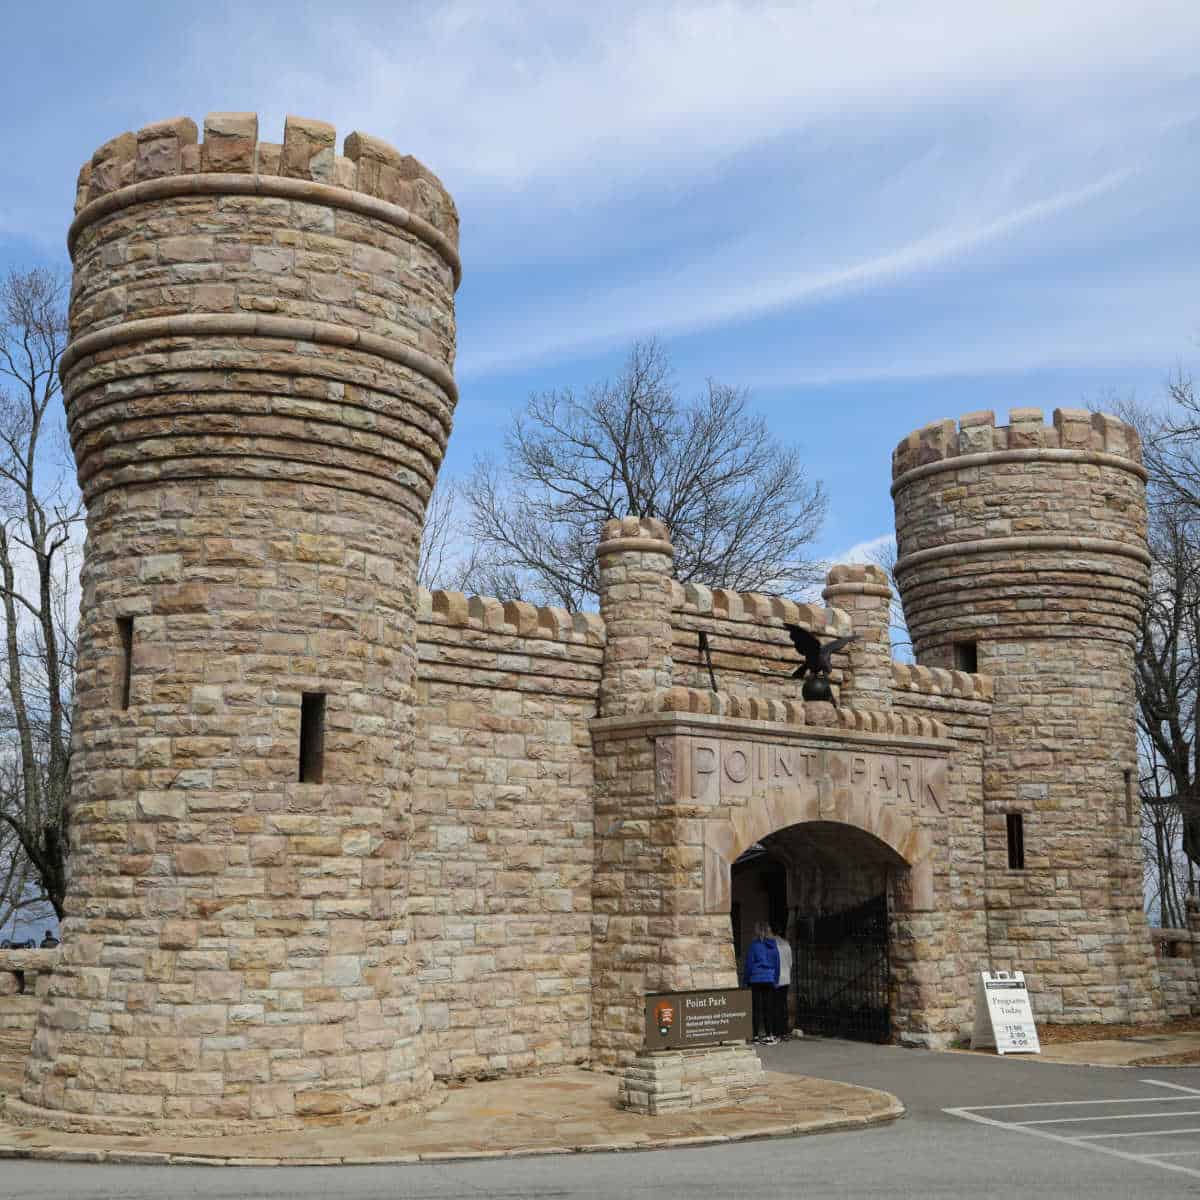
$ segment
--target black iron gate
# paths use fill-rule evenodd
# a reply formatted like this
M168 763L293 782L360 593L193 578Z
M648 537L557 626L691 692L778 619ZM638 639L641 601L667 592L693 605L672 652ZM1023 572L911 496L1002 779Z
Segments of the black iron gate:
M881 895L846 911L827 916L798 916L794 926L794 982L797 1027L807 1033L879 1042L890 1040L888 933L887 896Z

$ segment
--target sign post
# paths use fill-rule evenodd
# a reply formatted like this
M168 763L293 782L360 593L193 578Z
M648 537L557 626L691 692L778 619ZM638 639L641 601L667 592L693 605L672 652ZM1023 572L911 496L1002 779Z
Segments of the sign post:
M977 980L974 1024L971 1042L971 1049L993 1046L999 1055L1010 1053L1040 1053L1040 1044L1032 1012L1027 986L1022 972L997 971L992 973L981 972Z
M645 1000L645 1047L647 1051L689 1049L750 1040L752 1036L751 992L745 989L719 989L699 991L646 995Z

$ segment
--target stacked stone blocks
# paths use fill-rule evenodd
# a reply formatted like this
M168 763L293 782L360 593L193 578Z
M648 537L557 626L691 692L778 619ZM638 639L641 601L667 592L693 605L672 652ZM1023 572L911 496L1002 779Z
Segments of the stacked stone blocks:
M1158 985L1141 905L1140 830L1131 780L1136 778L1133 653L1147 581L1145 478L1136 431L1112 416L1057 409L1049 426L1038 409L1016 409L1003 428L989 411L925 427L897 446L893 467L899 549L896 571L918 662L932 667L952 667L959 646L969 646L980 670L993 677L995 696L983 754L987 906L993 965L1025 969L1042 1013L1064 1020L1152 1020L1159 1010ZM1007 822L1012 813L1024 822L1025 866L1012 870L1007 854Z
M17 1115L86 1130L274 1128L314 1119L374 1119L422 1102L433 1082L422 1040L406 900L414 715L416 557L424 509L443 452L453 408L453 291L458 273L453 206L431 174L389 151L404 186L380 183L381 144L350 138L345 161L334 156L332 127L289 118L279 153L256 143L252 116L213 116L200 147L191 121L173 121L110 141L81 172L80 210L70 233L75 270L63 389L88 517L77 699L73 873L66 940L38 1028ZM313 769L299 770L303 697L322 704Z
M416 588L417 541L451 425L458 220L449 196L427 169L375 139L352 133L339 157L331 126L289 117L281 145L260 142L252 114L210 114L203 133L183 118L113 139L82 170L70 244L76 268L63 390L88 513L78 694L73 885L64 947L49 978L16 1117L84 1130L205 1132L382 1119L430 1102L434 1083L580 1063L623 1069L622 1101L647 1112L747 1098L757 1083L756 1059L747 1048L642 1055L644 994L736 985L729 915L732 861L760 840L842 849L851 867L827 893L850 905L883 877L890 900L893 1019L903 1041L942 1046L971 1025L971 973L990 966L1026 969L1039 1015L1062 1020L1143 1019L1161 1009L1140 903L1140 849L1123 773L1132 764L1131 647L1146 581L1144 478L1134 432L1109 416L1018 409L1004 428L989 413L933 424L905 439L894 456L901 589L920 665L892 663L888 643L890 584L878 567L835 566L820 606L674 580L669 530L634 515L605 524L599 548L599 615ZM833 661L836 704L804 702L789 625L826 637L857 636ZM1003 827L1014 810L1027 816L1027 869L1008 870ZM1172 1006L1194 977L1173 970Z

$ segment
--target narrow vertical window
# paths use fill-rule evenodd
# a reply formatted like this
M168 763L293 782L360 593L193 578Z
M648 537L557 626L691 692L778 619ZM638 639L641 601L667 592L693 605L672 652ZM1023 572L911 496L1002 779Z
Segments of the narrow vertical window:
M1006 815L1007 829L1008 865L1010 869L1025 869L1025 858L1023 824L1023 815L1019 813L1010 813Z
M130 705L131 695L134 621L133 617L117 618L117 638L118 660L115 679L117 703L121 709L128 709Z
M973 674L978 672L978 665L977 642L973 641L962 641L954 643L955 661L955 666L957 670Z
M1126 825L1132 825L1134 820L1135 802L1134 782L1132 769L1126 768L1124 772L1125 802Z
M323 783L325 712L325 693L306 693L302 695L299 756L299 782Z

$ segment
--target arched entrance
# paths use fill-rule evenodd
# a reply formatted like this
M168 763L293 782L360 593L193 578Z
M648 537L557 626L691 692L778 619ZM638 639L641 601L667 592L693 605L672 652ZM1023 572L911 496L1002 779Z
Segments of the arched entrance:
M757 923L766 922L793 947L793 967L788 1000L790 1025L812 1033L886 1042L893 1032L891 963L889 957L897 881L908 878L909 866L895 849L861 828L837 822L815 820L788 826L766 835L746 849L732 864L730 875L730 928L740 971Z

